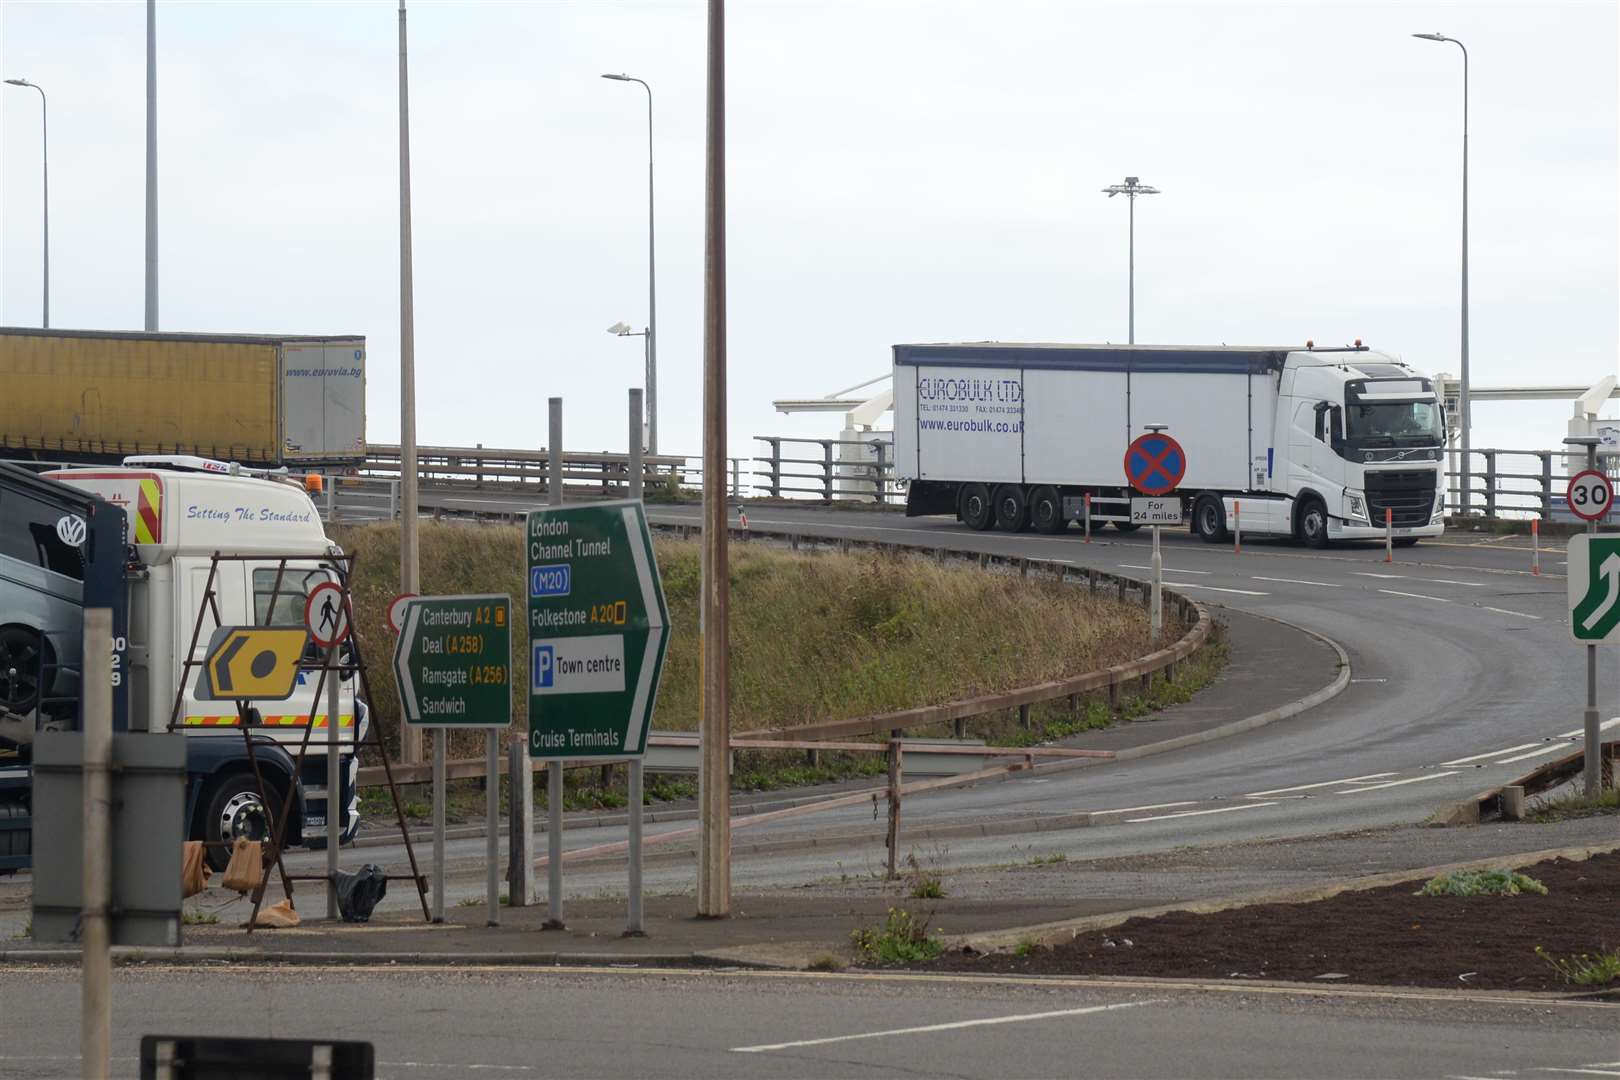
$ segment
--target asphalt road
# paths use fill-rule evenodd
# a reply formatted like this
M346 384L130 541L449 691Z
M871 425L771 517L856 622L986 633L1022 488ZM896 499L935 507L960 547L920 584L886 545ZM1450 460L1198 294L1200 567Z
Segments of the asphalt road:
M1318 553L1281 541L1249 541L1241 553L1204 544L1178 529L1163 535L1166 581L1210 605L1281 618L1337 640L1351 659L1352 683L1338 698L1292 720L1186 751L1044 777L1026 777L918 797L907 801L907 828L1005 818L1033 819L1089 811L1101 827L1039 835L1043 844L1101 857L1422 822L1438 805L1460 799L1576 746L1584 700L1584 651L1567 638L1562 547L1544 547L1541 576L1533 576L1523 545L1455 539L1398 550L1388 565L1381 545L1343 546ZM1150 538L1102 529L1088 546L1074 529L1062 537L971 532L945 518L906 519L898 514L759 506L750 515L750 527L1055 559L1140 576L1147 574ZM791 886L876 859L880 846L868 841L736 860L737 883ZM873 832L871 808L855 807L736 831L737 843ZM966 866L1000 861L1006 838L955 838L933 852L941 866ZM451 844L452 901L477 893L481 841ZM623 869L582 867L567 874L569 891L577 895L621 888ZM435 497L456 509L519 510L534 505L526 500L470 495ZM649 867L649 889L690 887L691 861ZM570 849L623 839L623 828L571 829L565 843ZM654 522L696 524L697 507L651 507ZM1600 701L1615 715L1616 671L1611 661L1600 672ZM386 862L402 858L394 848L370 850L366 858ZM648 826L648 835L688 826L671 823Z
M114 982L114 1077L138 1076L136 1053L143 1033L358 1039L374 1043L380 1077L410 1080L472 1076L555 1077L915 1077L1003 1078L1075 1076L1213 1078L1225 1077L1558 1078L1620 1076L1619 1007L1344 991L1303 994L1242 987L1203 990L1083 982L685 972L437 970L395 967L383 973L346 969L119 969ZM78 982L72 969L7 970L0 973L6 1037L0 1040L0 1077L78 1077Z

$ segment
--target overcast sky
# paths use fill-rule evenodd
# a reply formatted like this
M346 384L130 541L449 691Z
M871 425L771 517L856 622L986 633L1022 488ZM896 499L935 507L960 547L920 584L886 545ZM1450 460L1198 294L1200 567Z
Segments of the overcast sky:
M1457 371L1462 67L1458 49L1408 36L1442 30L1470 47L1472 367L1475 384L1591 382L1617 368L1617 7L1615 3L1100 4L1030 0L732 0L728 29L730 447L748 455L760 433L834 434L838 417L777 417L771 398L824 394L887 371L893 342L964 340L1125 341L1126 205L1098 190L1131 174L1163 189L1137 206L1137 339L1149 343L1345 343L1357 336L1428 371ZM564 396L569 449L624 448L624 388L642 383L642 340L604 333L612 322L646 323L646 100L640 87L597 78L621 70L648 80L655 93L662 450L700 450L705 6L698 0L410 3L418 432L423 444L543 445L546 396ZM397 18L393 2L158 3L162 330L364 333L369 343L369 435L376 442L398 438ZM0 7L0 75L33 79L50 94L53 320L56 327L138 329L143 319L144 4L5 1ZM39 98L31 91L0 85L0 322L37 325L40 313ZM1562 438L1567 405L1477 405L1474 445L1546 446Z

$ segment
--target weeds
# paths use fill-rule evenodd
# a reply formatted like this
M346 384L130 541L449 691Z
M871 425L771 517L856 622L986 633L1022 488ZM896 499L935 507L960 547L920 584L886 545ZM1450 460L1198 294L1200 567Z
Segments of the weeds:
M1611 784L1595 797L1572 791L1558 798L1537 800L1527 816L1530 821L1537 823L1548 823L1587 817L1620 813L1620 787Z
M1489 870L1455 871L1432 878L1414 896L1452 896L1519 895L1523 892L1547 896L1548 890L1541 882L1515 871Z
M930 960L939 956L943 950L943 943L930 933L926 916L921 918L904 909L890 908L883 924L876 927L862 927L852 932L851 939L858 958L865 964L879 966L893 966Z
M908 868L906 876L910 897L914 899L943 899L947 896L941 873L934 869L924 867L917 858L915 851L908 853L906 861ZM943 864L946 853L944 849L937 849L932 862L936 865Z
M1018 957L1022 958L1031 956L1041 948L1040 944L1035 938L1023 938L1015 946L1013 950L1013 954Z
M822 972L835 972L841 970L844 966L844 962L833 953L821 953L812 959L807 966L807 970Z
M1569 984L1585 986L1602 986L1620 980L1620 950L1600 952L1595 955L1583 954L1560 959L1548 953L1539 944L1535 949L1535 954L1550 966Z
M181 917L181 925L215 925L221 922L220 916L215 912L199 908L184 908Z
M1064 863L1068 860L1065 852L1056 852L1041 856L1034 856L1029 861L1029 865L1051 865Z

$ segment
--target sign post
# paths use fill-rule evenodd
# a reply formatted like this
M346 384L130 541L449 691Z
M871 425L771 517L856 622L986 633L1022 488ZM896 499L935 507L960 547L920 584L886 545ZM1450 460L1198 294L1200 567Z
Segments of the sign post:
M489 728L491 741L511 723L511 597L496 594L419 597L406 601L394 658L402 715L407 724L434 728L433 804L434 842L433 922L443 923L445 904L445 833L444 826L446 731L451 728ZM498 922L499 899L497 878L492 869L487 882L490 924ZM488 823L491 838L497 836L498 824L493 816ZM498 773L488 776L489 787L498 792Z
M530 666L529 755L548 760L548 769L560 774L562 761L571 758L642 758L668 641L668 615L642 503L628 500L530 511L527 522ZM554 894L560 896L560 858L549 865ZM639 898L633 899L632 911L639 911Z
M1150 524L1152 531L1152 569L1150 611L1150 644L1158 645L1162 635L1162 560L1160 540L1161 524L1180 524L1182 518L1180 500L1176 497L1167 498L1178 486L1186 472L1186 456L1179 442L1165 433L1166 424L1146 424L1147 434L1137 437L1127 448L1124 459L1124 470L1129 484L1144 496L1131 498L1131 521L1136 524Z
M1571 611L1571 629L1574 639L1587 645L1587 700L1583 718L1584 742L1583 790L1589 798L1601 793L1601 732L1597 703L1597 644L1620 642L1620 536L1597 537L1597 522L1609 512L1614 502L1613 489L1607 477L1596 469L1596 451L1599 440L1595 435L1565 438L1566 444L1586 447L1587 468L1570 478L1566 496L1571 512L1587 521L1587 533L1571 537L1568 548L1567 594Z
M326 896L326 919L335 922L340 916L336 884L339 867L339 848L342 834L340 797L341 785L339 735L340 645L349 636L350 629L341 586L335 581L325 581L311 590L306 600L304 622L313 642L328 652L326 770L327 881Z

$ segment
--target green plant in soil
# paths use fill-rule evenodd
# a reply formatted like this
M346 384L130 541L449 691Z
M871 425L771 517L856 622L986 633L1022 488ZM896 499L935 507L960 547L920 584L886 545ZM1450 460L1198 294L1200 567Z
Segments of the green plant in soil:
M1015 946L1013 950L1014 955L1020 957L1027 957L1035 953L1041 947L1038 941L1032 938L1023 938Z
M943 943L930 932L927 917L919 917L904 909L890 908L883 923L875 927L862 927L852 932L851 941L861 963L878 966L893 966L935 959L943 950Z
M822 953L811 959L807 966L807 970L821 972L835 972L841 970L844 966L844 962L833 953Z
M1029 865L1047 865L1060 864L1067 861L1067 855L1063 852L1056 852L1042 856L1034 856L1029 861Z
M1495 895L1511 896L1523 893L1547 895L1548 891L1541 882L1516 871L1488 870L1457 871L1432 878L1414 896L1461 896L1465 897Z
M1620 981L1620 950L1576 955L1564 958L1554 957L1538 945L1535 949L1535 954L1550 966L1569 984L1584 986L1603 986Z
M215 925L221 922L220 916L216 913L199 908L183 908L181 919L182 925Z

